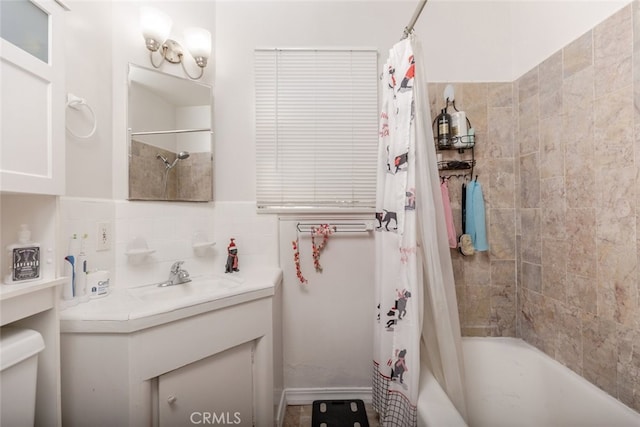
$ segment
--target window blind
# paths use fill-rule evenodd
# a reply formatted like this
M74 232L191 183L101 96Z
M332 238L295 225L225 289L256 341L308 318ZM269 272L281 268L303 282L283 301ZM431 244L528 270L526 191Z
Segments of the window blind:
M313 50L297 49L287 50L255 50L256 132L256 174L257 204L259 208L316 208L375 207L378 110L377 89L378 85L377 66L377 52L373 50Z

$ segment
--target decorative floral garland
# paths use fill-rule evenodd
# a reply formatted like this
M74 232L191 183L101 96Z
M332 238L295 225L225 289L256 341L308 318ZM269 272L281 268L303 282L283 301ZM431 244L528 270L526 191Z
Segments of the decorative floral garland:
M321 251L324 249L328 241L329 236L336 231L336 226L330 226L327 224L321 224L318 228L314 227L311 228L312 255L316 272L322 272L322 267L319 260ZM298 237L296 240L292 241L292 245L294 253L294 261L296 269L296 274L299 281L302 285L308 283L307 279L302 274L300 263L299 242ZM318 245L315 244L315 236L323 236L322 242Z
M321 251L323 250L327 242L329 237L335 230L335 226L331 227L327 224L323 224L318 227L320 228L311 227L311 236L313 255L314 265L316 272L322 272L322 268L319 261ZM320 245L316 246L315 241L315 236L322 236L323 239Z
M298 279L302 285L307 283L307 281L302 274L300 264L300 259L299 250L298 239L294 240L296 241L292 241L292 244L294 252L294 261L296 268L296 272Z

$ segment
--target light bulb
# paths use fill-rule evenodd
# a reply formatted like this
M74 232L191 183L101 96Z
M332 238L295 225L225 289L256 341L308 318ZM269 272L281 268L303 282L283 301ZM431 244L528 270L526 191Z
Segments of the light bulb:
M200 67L205 67L211 52L211 34L207 29L196 27L191 27L184 30L185 45Z
M170 33L172 25L172 20L167 14L157 9L150 7L140 7L140 25L142 33L148 48L153 51L157 50L167 39Z

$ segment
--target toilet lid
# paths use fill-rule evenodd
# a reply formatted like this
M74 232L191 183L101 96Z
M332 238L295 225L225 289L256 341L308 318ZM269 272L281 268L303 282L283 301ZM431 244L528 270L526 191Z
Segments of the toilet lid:
M45 348L44 341L40 333L34 330L11 327L2 327L0 330L0 372L35 355Z

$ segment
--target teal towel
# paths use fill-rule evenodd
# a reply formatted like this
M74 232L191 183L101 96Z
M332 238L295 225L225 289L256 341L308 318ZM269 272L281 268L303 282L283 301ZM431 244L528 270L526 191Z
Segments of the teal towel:
M471 181L466 188L466 233L470 235L474 247L476 251L488 251L488 246L486 230L485 208L481 185L476 181Z

